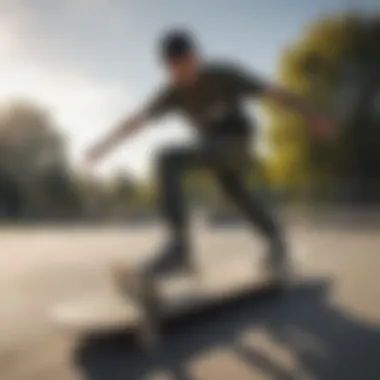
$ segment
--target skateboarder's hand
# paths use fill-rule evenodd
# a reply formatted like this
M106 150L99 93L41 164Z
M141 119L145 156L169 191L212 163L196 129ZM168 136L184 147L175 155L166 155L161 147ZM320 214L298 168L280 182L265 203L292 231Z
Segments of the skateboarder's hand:
M309 123L312 135L318 138L326 140L332 140L337 137L337 133L336 126L332 118L324 115L314 115L309 118Z
M84 162L85 167L92 167L98 163L103 157L105 154L105 147L101 144L97 144L93 146L85 153Z

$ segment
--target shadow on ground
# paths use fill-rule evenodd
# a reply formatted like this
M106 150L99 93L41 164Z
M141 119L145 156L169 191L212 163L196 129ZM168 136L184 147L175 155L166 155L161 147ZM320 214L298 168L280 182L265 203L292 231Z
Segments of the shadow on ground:
M76 363L87 380L103 380L142 379L156 370L170 373L174 380L191 380L192 378L185 368L186 364L195 358L221 346L227 346L254 371L258 370L269 379L284 380L304 380L303 376L284 368L260 352L241 344L237 339L243 332L257 329L264 330L278 345L289 350L297 360L303 372L315 379L325 380L380 379L380 329L359 323L334 306L328 298L334 283L321 279L281 296L267 297L257 296L242 300L224 309L223 313L219 310L175 324L168 330L161 345L148 355L136 351L122 334L90 340L80 346L75 355Z

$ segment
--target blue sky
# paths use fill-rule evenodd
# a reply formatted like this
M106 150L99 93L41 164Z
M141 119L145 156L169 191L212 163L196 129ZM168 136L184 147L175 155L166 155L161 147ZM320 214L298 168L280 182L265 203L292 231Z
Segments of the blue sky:
M374 0L204 0L0 0L0 97L0 101L21 97L32 98L49 109L57 124L67 135L72 161L77 163L86 146L111 126L114 121L135 108L164 80L164 74L157 63L155 53L155 42L162 31L174 26L185 26L196 32L204 50L210 57L235 58L269 78L275 75L277 60L285 46L301 36L306 26L318 17L352 8L373 12L380 11L380 1ZM150 127L111 156L101 168L101 172L110 172L117 168L125 168L138 175L147 174L155 152L162 145L172 141L178 141L192 137L189 129L178 120L172 119Z

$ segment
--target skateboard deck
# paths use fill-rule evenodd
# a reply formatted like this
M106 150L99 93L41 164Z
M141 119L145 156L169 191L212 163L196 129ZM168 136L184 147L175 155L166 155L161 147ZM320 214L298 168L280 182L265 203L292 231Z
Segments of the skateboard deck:
M184 276L174 275L166 277L158 281L155 286L157 305L155 320L157 329L159 322L174 318L184 316L221 303L226 303L244 295L256 292L262 289L273 288L273 283L263 272L261 267L244 261L227 262L223 265L219 263L210 268L201 269L198 274L191 276ZM90 295L67 302L54 308L52 315L54 322L66 330L77 334L88 335L124 329L138 334L143 330L144 310L139 302L121 289L126 285L121 283L123 272L130 272L131 268L124 264L112 265L111 280L114 284L113 290L99 294Z

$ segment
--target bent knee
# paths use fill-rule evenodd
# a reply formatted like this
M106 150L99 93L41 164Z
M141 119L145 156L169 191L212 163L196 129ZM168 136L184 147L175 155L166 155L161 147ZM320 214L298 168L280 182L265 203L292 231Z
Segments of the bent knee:
M156 167L160 173L171 173L180 171L186 162L185 163L185 159L183 150L176 148L164 150L159 153L156 159Z

